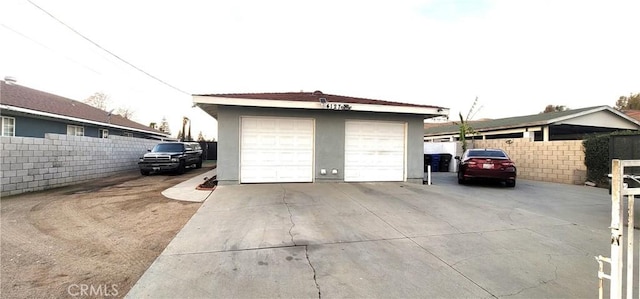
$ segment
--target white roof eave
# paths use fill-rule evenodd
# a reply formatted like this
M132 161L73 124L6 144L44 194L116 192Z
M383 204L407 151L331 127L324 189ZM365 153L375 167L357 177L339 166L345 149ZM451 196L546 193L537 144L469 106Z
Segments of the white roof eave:
M333 110L327 108L327 106L319 102L295 101L270 100L260 99L249 99L203 96L193 96L193 103L200 105L217 105L240 106L258 107L281 108L291 108L315 110ZM328 103L332 104L350 105L349 111L384 112L385 113L399 113L421 115L434 117L439 116L449 116L449 108L403 106L349 103Z

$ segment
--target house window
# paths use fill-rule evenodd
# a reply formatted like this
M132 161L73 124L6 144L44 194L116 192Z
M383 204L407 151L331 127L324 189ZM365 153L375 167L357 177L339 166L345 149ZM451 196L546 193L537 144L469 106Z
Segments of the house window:
M84 136L84 127L81 126L67 125L67 135L82 136Z
M133 134L129 132L123 132L123 135L121 136L129 137L133 137Z
M100 138L108 138L108 136L109 134L107 129L100 129Z
M15 118L11 117L2 117L2 132L1 136L15 136Z

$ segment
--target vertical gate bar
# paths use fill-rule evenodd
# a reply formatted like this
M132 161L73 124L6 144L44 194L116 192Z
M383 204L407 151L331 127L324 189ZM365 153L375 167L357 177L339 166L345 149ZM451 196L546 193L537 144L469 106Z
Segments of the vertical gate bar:
M602 258L602 256L597 256L596 259L598 263L599 271L598 269L598 274L599 282L598 287L599 299L603 299L603 279L604 279L602 275L604 274L604 268Z
M634 214L634 195L628 195L627 197L628 207L627 205L628 213L627 240L627 269L626 273L627 277L627 282L626 286L627 290L627 299L633 299L634 282L633 278L634 274Z
M622 223L623 219L623 213L621 195L623 170L619 159L612 159L612 191L611 198L612 202L611 235L611 274L610 297L611 299L622 298L623 245L621 244L623 241L623 227Z

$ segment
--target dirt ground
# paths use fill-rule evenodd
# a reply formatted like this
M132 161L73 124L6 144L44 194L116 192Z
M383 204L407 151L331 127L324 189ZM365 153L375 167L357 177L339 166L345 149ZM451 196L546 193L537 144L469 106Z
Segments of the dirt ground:
M202 203L191 203L169 200L161 195L162 191L187 179L210 170L213 166L204 165L202 169L194 169L182 175L165 174L142 176L136 171L79 185L3 198L0 202L1 210L0 242L1 260L1 298L16 298L123 297L199 207Z

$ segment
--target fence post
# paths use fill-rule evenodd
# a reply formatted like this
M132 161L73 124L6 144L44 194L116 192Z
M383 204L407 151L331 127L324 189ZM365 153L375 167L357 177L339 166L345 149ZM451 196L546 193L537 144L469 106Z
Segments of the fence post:
M633 279L634 275L634 225L634 195L627 195L628 202L628 213L627 246L627 268L626 272L627 278L626 288L627 292L627 298L633 298L634 283Z
M612 180L611 184L612 188L611 198L612 202L612 215L610 228L611 230L611 275L610 298L622 298L622 284L623 262L623 218L623 202L621 199L621 194L623 179L623 169L621 166L621 161L615 158L612 162Z

